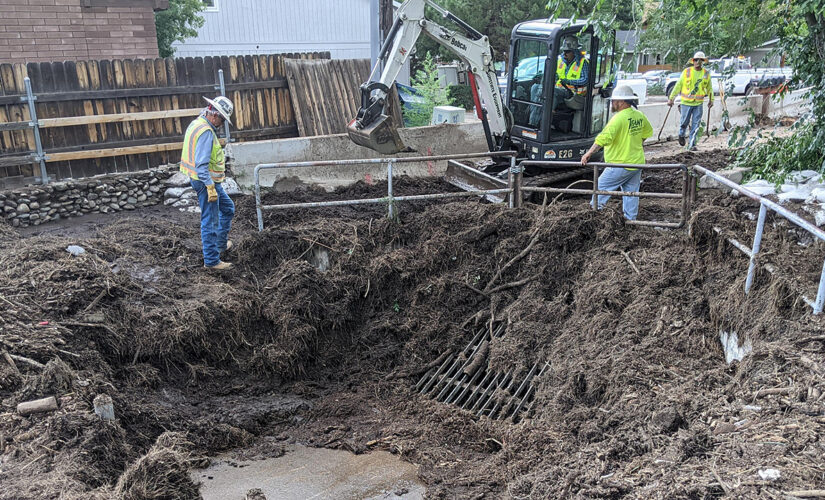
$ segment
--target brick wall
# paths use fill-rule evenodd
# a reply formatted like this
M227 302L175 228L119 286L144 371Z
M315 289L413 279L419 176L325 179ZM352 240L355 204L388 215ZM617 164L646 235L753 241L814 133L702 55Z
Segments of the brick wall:
M164 2L157 0L0 0L0 63L34 62L98 59L149 58L158 57L154 10L164 8Z

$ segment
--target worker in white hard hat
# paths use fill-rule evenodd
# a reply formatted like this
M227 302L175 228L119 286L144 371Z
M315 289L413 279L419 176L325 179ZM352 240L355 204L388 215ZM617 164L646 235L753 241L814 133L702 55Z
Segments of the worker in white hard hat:
M622 85L615 89L610 98L613 115L606 126L596 138L593 145L581 159L581 164L586 165L593 154L604 148L604 159L606 163L629 165L646 163L642 142L653 135L653 128L644 114L637 109L638 99L630 86ZM598 189L604 191L638 192L641 184L641 169L629 167L607 167L598 178ZM636 220L639 208L639 198L632 196L622 196L622 202L624 217L629 220ZM600 195L590 203L597 203L598 209L602 209L609 200L610 195Z
M189 176L191 185L197 194L201 213L201 235L204 263L207 269L220 271L231 269L234 265L221 260L221 255L232 249L232 242L227 239L235 211L234 203L221 186L225 179L225 155L218 138L218 129L224 126L224 121L232 125L231 118L234 108L231 101L222 95L214 99L204 98L208 104L197 118L188 126L184 139L180 167L180 171Z
M587 91L587 86L589 74L589 61L582 53L578 39L574 36L568 36L562 39L559 56L557 61L556 78L553 102L553 110L557 109L565 100L575 95L585 95Z
M708 111L713 107L713 95L710 71L702 66L709 60L702 51L698 51L689 62L691 66L684 70L669 96L668 106L672 106L677 95L681 96L680 108L681 114L679 135L678 139L681 146L685 146L687 133L689 126L689 141L686 149L695 151L698 132L703 112L702 104L706 96L708 97Z

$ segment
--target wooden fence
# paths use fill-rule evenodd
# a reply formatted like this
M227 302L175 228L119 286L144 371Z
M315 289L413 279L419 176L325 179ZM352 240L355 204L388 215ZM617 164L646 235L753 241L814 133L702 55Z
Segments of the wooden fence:
M360 85L368 79L371 70L369 60L335 60L313 61L291 60L286 63L287 79L292 90L291 98L301 136L311 136L344 133L349 121L355 117L361 104Z
M51 179L84 177L105 173L131 171L178 161L182 137L189 122L205 104L202 97L217 95L218 71L223 69L227 96L236 104L232 140L252 140L298 136L298 130L287 83L285 64L287 59L329 59L329 53L134 60L110 60L52 63L0 64L0 187L31 182L39 173L39 167L33 163L31 152L36 149L32 130L20 123L30 121L25 89L24 78L29 76L36 99L36 107L43 147L47 156L47 171Z

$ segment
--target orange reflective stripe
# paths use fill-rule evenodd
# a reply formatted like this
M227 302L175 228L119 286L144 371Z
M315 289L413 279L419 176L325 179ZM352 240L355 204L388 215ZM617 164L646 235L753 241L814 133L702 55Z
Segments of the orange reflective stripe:
M197 141L202 133L211 127L207 124L202 124L195 128L190 137L188 152L188 163L194 165L195 161L195 148Z

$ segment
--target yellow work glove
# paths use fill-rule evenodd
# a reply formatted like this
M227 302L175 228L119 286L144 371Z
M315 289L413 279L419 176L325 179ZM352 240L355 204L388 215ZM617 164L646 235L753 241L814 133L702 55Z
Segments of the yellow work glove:
M210 203L219 201L218 200L218 195L216 191L215 185L214 184L212 185L208 185L206 186L208 194L208 202Z

